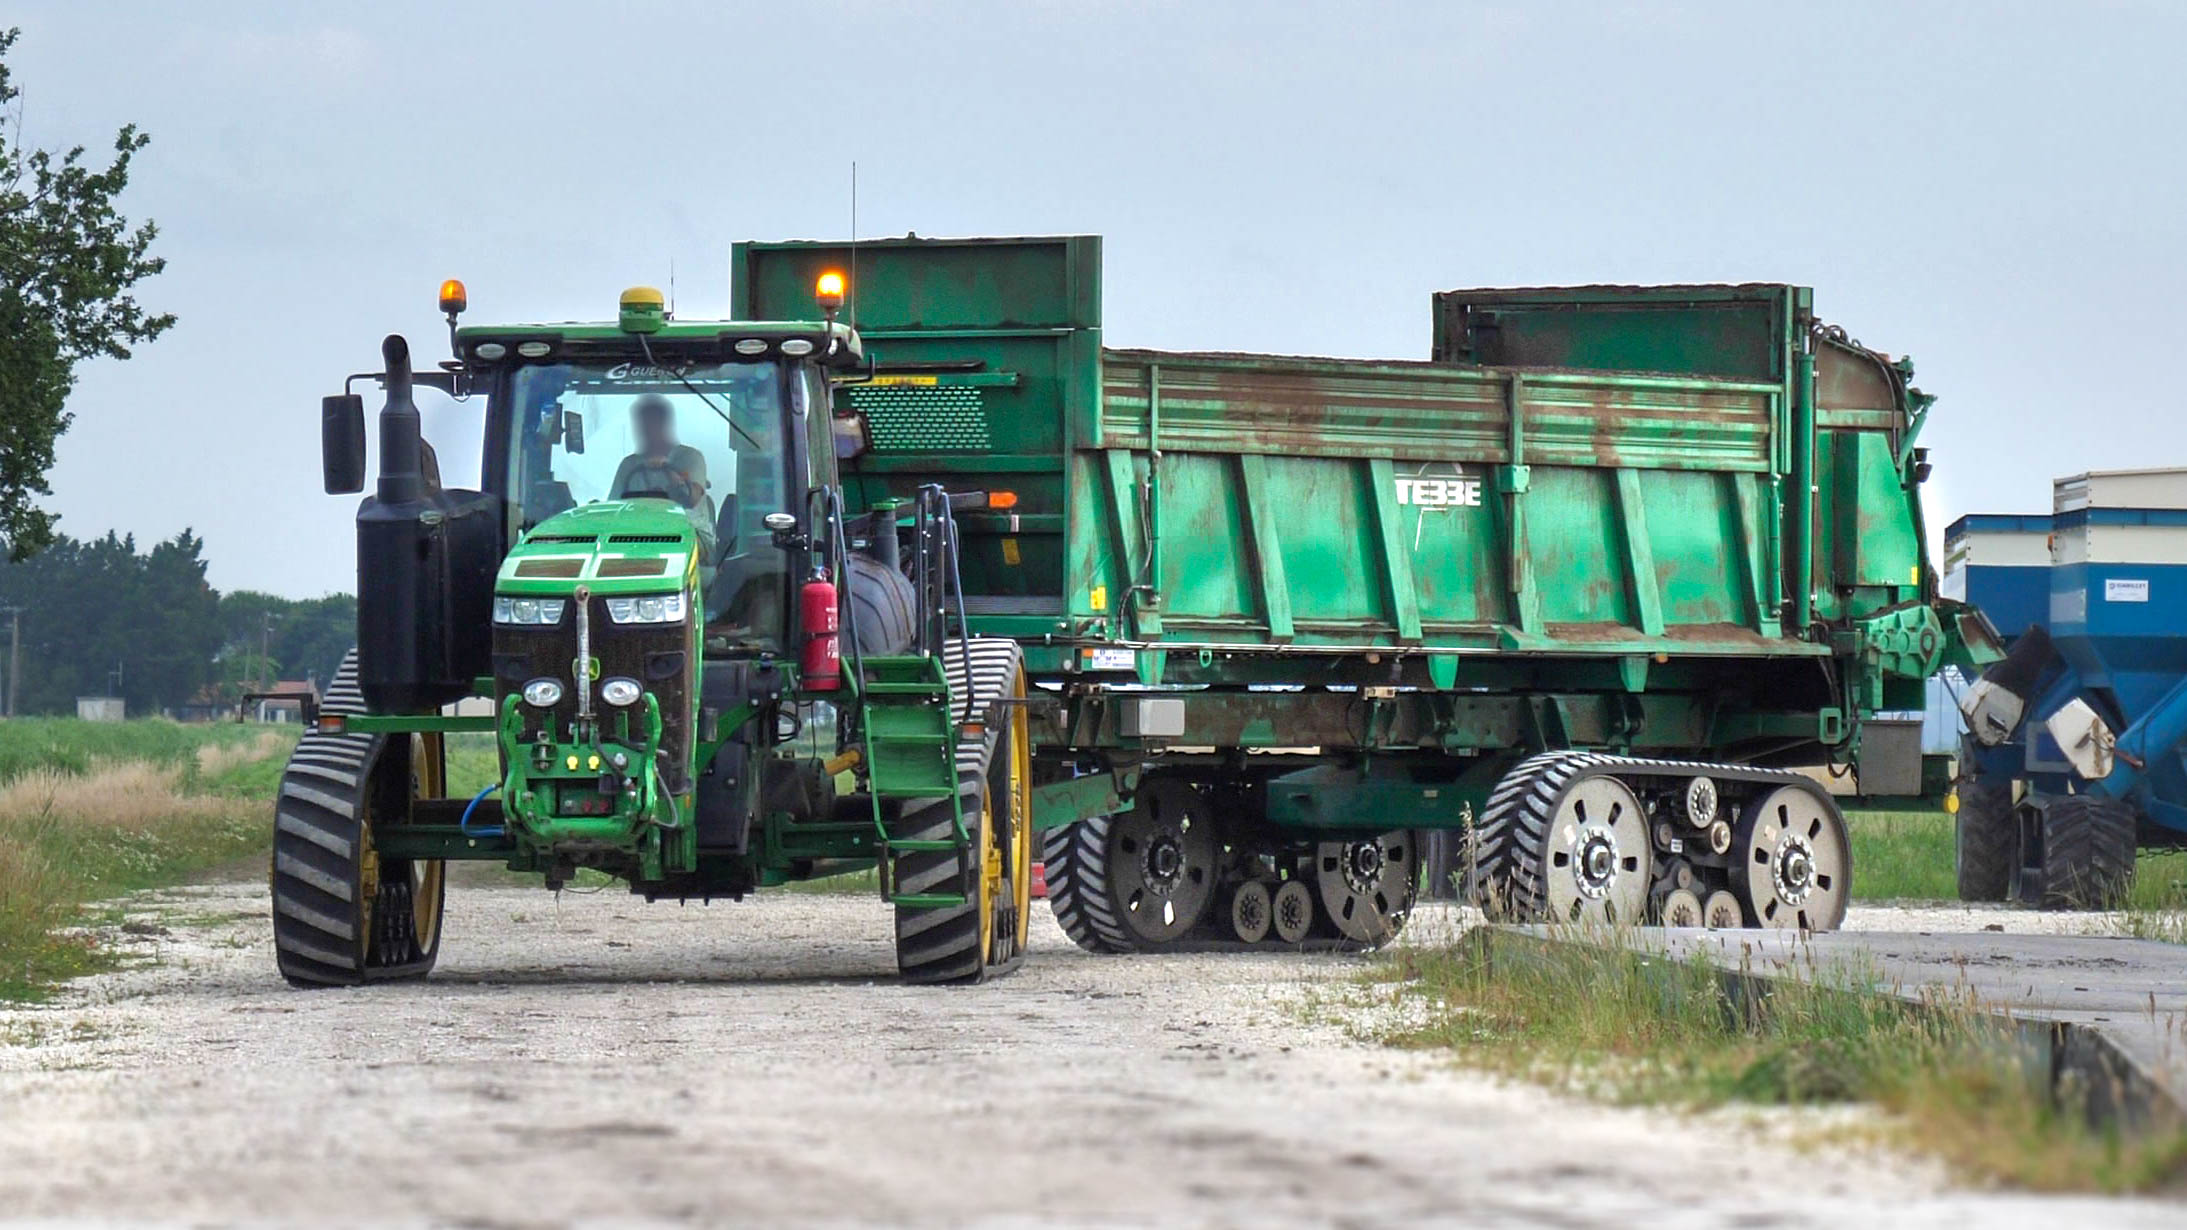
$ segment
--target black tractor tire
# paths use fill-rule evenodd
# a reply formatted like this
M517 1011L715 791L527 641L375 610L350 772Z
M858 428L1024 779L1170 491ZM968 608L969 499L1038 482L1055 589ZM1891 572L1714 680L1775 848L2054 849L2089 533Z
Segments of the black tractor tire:
M445 877L443 864L377 858L370 839L373 810L407 798L412 787L410 746L380 735L312 731L301 737L283 774L276 801L270 878L277 964L282 977L296 987L340 986L425 976L437 962L444 913ZM344 659L328 690L322 714L363 714L353 649Z
M2123 901L2132 881L2136 848L2136 814L2129 803L2083 795L2053 797L2044 804L2021 808L2022 826L2029 840L2014 864L2013 895L2027 904L2049 911L2113 909Z
M854 552L845 557L848 615L842 631L851 639L845 650L858 656L886 656L905 653L914 640L917 615L917 601L914 586L908 577L869 555Z
M1136 948L1108 896L1107 866L1112 820L1107 816L1095 816L1051 829L1047 834L1043 856L1050 908L1063 932L1083 949L1096 954L1109 955L1133 952Z
M2013 868L2018 857L2018 823L2015 817L2012 783L1978 780L1965 781L1956 788L1958 803L1955 819L1955 868L1959 900L1967 902L2002 902L2010 897Z
M897 906L894 914L899 975L910 984L973 983L1014 971L1024 955L1019 945L1030 889L1030 814L1024 774L1031 746L1024 706L1010 705L960 742L957 760L958 796L910 801L888 829L892 841L953 841L959 814L975 845L966 857L953 850L908 850L893 855L892 891L897 895L962 894L963 902L937 906ZM1021 652L1015 642L989 638L946 644L942 657L954 697L970 691L976 712L998 698L1024 697ZM991 901L980 901L985 843L996 844L1003 874Z

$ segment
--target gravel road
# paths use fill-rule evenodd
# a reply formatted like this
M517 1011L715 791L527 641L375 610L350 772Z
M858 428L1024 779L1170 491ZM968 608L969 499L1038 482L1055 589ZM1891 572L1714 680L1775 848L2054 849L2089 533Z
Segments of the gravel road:
M910 989L894 985L886 910L867 898L780 894L712 909L470 884L453 890L441 971L425 984L302 993L275 977L262 883L190 888L141 899L130 923L131 969L74 984L49 1005L0 1010L0 1218L203 1224L764 1224L1388 1226L1439 1223L1713 1227L2023 1224L2179 1225L2181 1206L1950 1190L1929 1165L1810 1143L1817 1125L1739 1113L1696 1117L1603 1108L1358 1042L1329 1009L1364 958L1330 955L1088 957L1041 914L1026 968L978 989ZM1437 908L1418 921L1421 933L1455 930L1459 917ZM1943 910L1916 925L1949 926L1965 912Z

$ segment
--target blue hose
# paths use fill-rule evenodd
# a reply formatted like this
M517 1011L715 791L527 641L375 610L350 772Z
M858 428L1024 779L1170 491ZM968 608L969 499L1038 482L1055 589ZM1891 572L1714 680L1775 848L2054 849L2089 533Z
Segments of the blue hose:
M464 836L473 838L488 837L498 837L504 835L505 829L499 826L489 829L472 830L469 826L473 814L478 805L490 794L499 789L500 783L496 782L488 785L474 796L463 811L459 820L459 830Z

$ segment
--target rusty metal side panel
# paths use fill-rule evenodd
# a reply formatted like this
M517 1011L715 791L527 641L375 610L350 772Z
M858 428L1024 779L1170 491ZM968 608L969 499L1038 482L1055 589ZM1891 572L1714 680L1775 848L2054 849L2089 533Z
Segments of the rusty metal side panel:
M1584 372L1472 368L1441 364L1105 350L1097 450L1079 450L1080 490L1100 497L1073 510L1074 536L1072 613L1111 639L1147 646L1336 647L1609 653L1783 653L1772 594L1771 505L1756 494L1770 481L1783 393L1781 385Z

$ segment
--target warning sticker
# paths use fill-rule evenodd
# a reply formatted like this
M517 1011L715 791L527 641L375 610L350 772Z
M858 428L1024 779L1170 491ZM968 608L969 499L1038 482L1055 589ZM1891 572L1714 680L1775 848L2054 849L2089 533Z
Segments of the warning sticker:
M2149 581L2145 579L2106 578L2104 595L2106 602L2120 602L2145 603L2149 601Z

